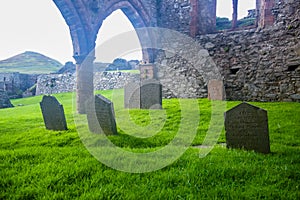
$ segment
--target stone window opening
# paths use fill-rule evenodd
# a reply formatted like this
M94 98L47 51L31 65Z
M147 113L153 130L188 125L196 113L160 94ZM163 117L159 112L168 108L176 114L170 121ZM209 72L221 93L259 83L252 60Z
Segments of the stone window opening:
M217 9L216 24L216 28L218 31L227 30L233 30L248 29L257 27L258 10L257 7L259 6L258 1L262 1L260 0L217 0ZM224 3L224 6L226 2L226 7L223 6ZM219 14L220 16L217 15Z
M288 66L288 67L287 71L291 72L296 71L296 70L300 65L292 65Z
M124 9L117 9L107 16L103 22L98 32L97 36L95 52L96 54L96 58L95 62L109 63L113 63L114 60L119 58L124 59L127 61L134 60L142 60L144 55L143 54L141 46L141 43L135 30L134 25L130 18L134 18L136 16L127 16L123 10ZM123 28L123 32L119 32L118 28Z
M232 75L236 75L237 73L240 69L241 68L230 68L230 72Z

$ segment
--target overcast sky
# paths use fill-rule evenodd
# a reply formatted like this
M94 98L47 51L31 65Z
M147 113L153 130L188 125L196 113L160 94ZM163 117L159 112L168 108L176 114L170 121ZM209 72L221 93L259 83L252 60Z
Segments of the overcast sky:
M33 51L38 52L50 57L58 60L63 64L68 61L73 61L72 45L68 27L65 22L59 11L51 0L1 0L0 5L0 60L2 60L26 51ZM127 18L120 11L114 13L106 19L98 35L97 45L99 45L114 35L117 35L121 32L131 31L133 28ZM232 8L231 0L217 0L217 16L231 18ZM239 19L247 15L247 10L251 8L255 8L255 0L239 0ZM115 56L110 56L108 50L100 55L100 53L97 53L97 61L109 62L113 60ZM123 55L121 56L127 59L141 59L141 53L136 52L130 55ZM134 36L127 39L132 43L137 43L134 51L139 48L138 39Z

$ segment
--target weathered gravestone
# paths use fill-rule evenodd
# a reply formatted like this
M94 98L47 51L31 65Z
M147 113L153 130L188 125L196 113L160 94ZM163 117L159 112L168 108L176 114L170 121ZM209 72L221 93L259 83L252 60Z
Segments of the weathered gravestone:
M12 105L6 92L6 91L0 89L0 109L5 108L9 108L14 106Z
M139 69L140 67L140 77L141 81L149 79L154 79L155 77L155 73L154 69L155 69L154 65L150 63L146 64L140 64Z
M127 108L140 108L140 85L139 83L131 82L127 84L126 84L124 88L124 107Z
M208 99L213 100L224 100L225 98L225 92L224 88L223 81L212 79L214 80L209 80L208 85Z
M40 106L41 108L44 121L46 128L46 129L51 130L59 131L60 130L67 130L67 125L66 121L63 107L58 101L55 97L51 96L43 96L43 98L41 102L40 101Z
M153 79L143 80L140 84L138 83L129 83L125 86L124 91L124 104L125 108L150 109L161 109L162 107L162 86L159 82L159 81Z
M270 153L270 147L268 126L268 122L267 111L247 103L242 103L237 106L233 108L225 113L225 123L226 139L226 143L228 148L242 148L248 150L254 150L254 151L267 154Z
M94 133L103 133L106 135L113 135L117 134L117 130L115 116L113 104L110 100L99 94L97 96L96 94L94 99L89 101L89 104L86 110L87 110L87 114L88 124L90 131Z
M142 109L161 109L162 107L162 85L157 81L153 79L148 79L150 80L145 80L141 82L140 100Z

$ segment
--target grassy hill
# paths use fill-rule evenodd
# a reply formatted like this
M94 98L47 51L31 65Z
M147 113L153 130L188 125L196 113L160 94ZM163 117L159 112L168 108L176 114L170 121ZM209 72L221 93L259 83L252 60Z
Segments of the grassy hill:
M218 143L211 152L204 158L199 158L199 149L191 147L177 160L172 164L160 170L141 174L134 174L118 171L104 165L91 155L84 145L79 135L78 128L84 124L75 124L72 106L72 93L55 94L59 102L64 105L69 131L50 131L45 129L39 103L43 96L11 100L16 107L0 110L0 199L299 199L300 193L300 134L300 126L299 103L251 103L268 111L271 149L271 154L265 155L254 152L233 149L229 149ZM162 104L167 116L162 128L155 136L147 138L139 138L126 134L135 132L135 127L131 127L126 133L118 128L119 135L107 137L115 144L126 151L139 152L151 151L165 146L176 135L181 119L181 108L177 99L164 99ZM200 121L193 145L200 144L208 129L211 115L211 103L206 99L197 99L200 109ZM147 110L130 110L130 117L137 124L144 126L151 123L161 123L159 119L151 118ZM227 102L227 109L231 108L241 102ZM107 97L111 96L111 91L100 91ZM122 117L122 110L116 110L116 117ZM225 141L224 131L219 139L219 143ZM194 100L188 99L183 101L186 105ZM116 107L123 102L114 102ZM193 108L188 112L194 112ZM122 94L122 90L117 91Z
M58 70L62 67L62 64L55 60L39 53L28 51L25 52L12 57L5 60L0 61L0 72L18 72L26 74L44 74L54 72Z

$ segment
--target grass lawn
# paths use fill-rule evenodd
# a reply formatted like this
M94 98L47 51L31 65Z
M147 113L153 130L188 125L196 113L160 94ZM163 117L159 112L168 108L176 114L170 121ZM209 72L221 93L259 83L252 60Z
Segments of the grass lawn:
M221 144L225 142L224 129L218 139L218 143L206 157L199 159L199 149L191 147L178 159L170 165L162 169L146 173L130 173L118 171L103 164L90 154L80 139L80 132L74 121L72 93L64 93L55 95L64 108L69 130L65 131L50 131L45 129L39 104L43 96L12 100L12 103L17 107L0 110L0 199L297 199L300 199L300 103L250 103L268 111L271 154L265 155L249 151L227 149ZM177 134L182 114L180 104L181 100L175 99L163 99L164 110L151 112L144 110L130 110L129 112L122 110L122 98L114 100L119 135L108 137L113 143L123 149L135 152L153 151L161 148L168 144ZM211 115L211 102L206 99L190 99L181 101L186 105L190 105L196 101L200 110L200 122L196 129L197 133L192 143L194 145L200 145L203 141L209 126ZM152 135L144 129L136 129L136 127L145 127L150 130L158 130L156 135ZM121 120L127 116L136 125L126 124ZM227 102L227 109L231 108L241 102ZM110 91L100 91L103 95L109 98L113 95ZM188 112L193 113L194 109L187 106ZM123 90L117 90L116 94L121 94Z

